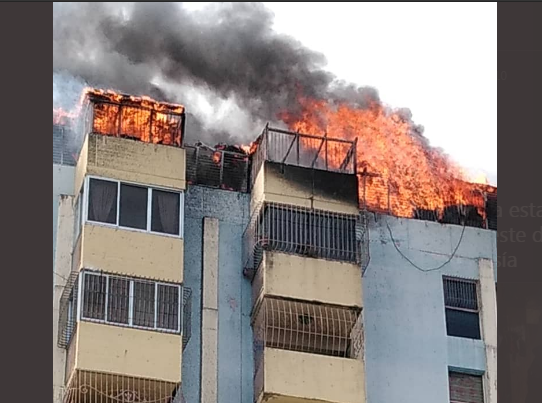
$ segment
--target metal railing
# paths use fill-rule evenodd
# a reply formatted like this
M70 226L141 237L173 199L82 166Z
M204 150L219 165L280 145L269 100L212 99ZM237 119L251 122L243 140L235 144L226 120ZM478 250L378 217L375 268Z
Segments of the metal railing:
M363 212L357 215L338 213L270 202L263 202L254 213L244 235L244 253L245 271L255 274L262 261L264 251L275 251L315 258L342 261L360 264L365 264L368 258L368 237L367 222Z
M267 126L257 140L258 146L257 150L253 155L251 180L254 181L263 162L268 161L297 166L314 169L324 170L342 173L354 174L356 172L357 140L352 141L312 135L272 128Z
M264 352L266 348L280 349L284 350L350 359L363 359L363 317L360 309L340 307L297 301L288 300L272 297L265 297L259 305L253 316L254 344L254 358L255 362L254 375L255 399L259 397L264 387L265 371Z
M192 293L191 289L177 284L169 284L146 280L87 271L80 272L72 272L67 281L60 302L59 326L57 343L60 348L68 349L77 327L78 320L103 323L109 325L135 328L152 331L182 334L183 350L191 339L191 323Z
M248 155L229 151L216 149L202 145L185 146L187 162L186 163L186 177L189 184L205 186L227 190L242 192L248 192L248 183L250 160Z
M57 125L53 125L53 164L72 166L76 166L78 158L78 152L77 147L75 147L73 143L74 139L74 134L68 127Z
M150 402L155 403L167 403L182 402L182 397L180 384L164 381L140 378L130 376L96 372L77 370L71 374L63 394L63 403L89 403L93 402L122 403Z

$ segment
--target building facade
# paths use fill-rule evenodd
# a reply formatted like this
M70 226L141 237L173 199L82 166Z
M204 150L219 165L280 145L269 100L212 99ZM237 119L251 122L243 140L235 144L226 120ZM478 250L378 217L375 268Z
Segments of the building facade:
M238 150L184 145L184 109L167 105L134 104L134 99L105 99L101 94L90 95L81 146L76 153L66 151L63 128L53 128L53 402L74 403L110 402L279 403L325 402L342 403L389 402L496 402L497 379L496 312L496 233L487 220L481 225L446 224L419 219L398 218L360 205L360 179L356 174L356 142L307 136L266 128L259 140L259 148L250 156ZM320 157L322 149L341 150L336 153Z

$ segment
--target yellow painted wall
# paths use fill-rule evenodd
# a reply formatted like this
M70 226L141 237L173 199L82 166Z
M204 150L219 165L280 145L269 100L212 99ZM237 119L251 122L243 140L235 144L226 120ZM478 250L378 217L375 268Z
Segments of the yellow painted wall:
M263 267L265 290L265 294L309 301L316 301L336 305L356 307L363 307L361 268L355 264L303 257L275 252L265 252Z
M82 255L81 268L100 270L105 272L131 276L141 277L178 283L183 283L184 240L178 238L109 227L101 225L86 224L83 228Z
M357 202L349 203L340 202L333 198L322 194L317 193L313 194L309 191L295 183L284 179L274 174L273 172L266 168L266 164L264 162L255 180L254 187L252 193L252 205L256 206L262 201L274 202L334 212L350 214L359 214L359 207Z
M365 403L365 374L362 362L357 360L310 354L267 348L265 352L265 394L284 396L282 397L275 397L272 401L277 403L317 401L339 403ZM297 400L293 398L298 398L304 400Z
M186 154L184 149L170 146L157 145L119 138L99 135L90 135L88 142L88 161L87 174L108 178L176 189L186 189L185 165L186 161Z
M181 382L181 367L182 339L181 335L176 335L90 323L86 322L80 322L78 330L78 340L77 369L100 372L121 374L130 376L174 382Z

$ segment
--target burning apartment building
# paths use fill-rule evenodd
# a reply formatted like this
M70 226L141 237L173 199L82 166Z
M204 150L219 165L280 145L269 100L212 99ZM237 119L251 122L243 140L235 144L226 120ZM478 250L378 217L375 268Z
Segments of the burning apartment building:
M56 119L53 124L53 403L144 402L234 403L293 402L361 403L386 401L496 403L496 188L451 177L440 168L447 162L434 156L428 165L410 161L420 168L412 174L400 161L401 154L383 162L372 136L375 126L362 126L359 137L339 128L337 119L349 111L339 110L339 116L328 116L325 131L307 114L302 122L287 116L288 130L266 126L252 144L245 146L186 144L185 107L97 90L88 90L75 119ZM373 111L372 122L382 123L382 117Z

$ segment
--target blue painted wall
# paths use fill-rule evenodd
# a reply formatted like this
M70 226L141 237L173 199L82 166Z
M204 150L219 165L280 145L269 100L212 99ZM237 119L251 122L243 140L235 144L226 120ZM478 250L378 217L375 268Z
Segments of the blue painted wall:
M249 219L249 195L221 190L195 186L190 186L185 197L185 285L192 288L193 293L192 326L192 337L183 355L183 394L186 402L200 402L201 328L201 305L203 218L208 217L220 219L219 258L219 307L218 394L220 403L253 403L253 378L252 333L250 324L251 302L251 284L242 276L242 237Z
M400 250L422 270L435 268L447 261L461 238L462 227L421 221L371 215L370 226L371 261L364 278L366 341L366 361L368 402L431 403L449 401L448 368L454 368L476 373L485 372L485 351L483 342L447 337L446 329L442 276L447 275L475 279L479 279L478 258L493 258L495 267L496 233L491 231L466 228L461 244L455 257L446 267L439 271L424 272L412 266L393 246L387 223Z

